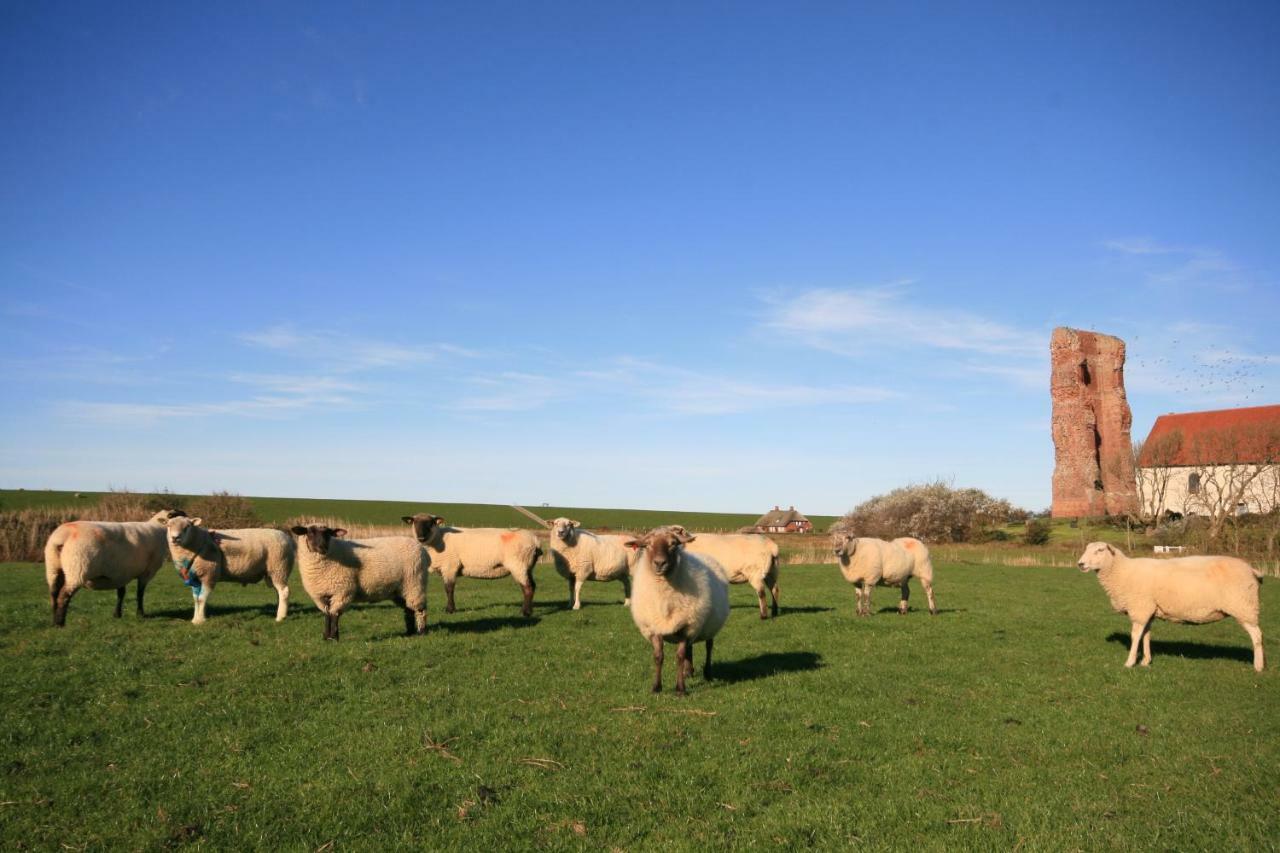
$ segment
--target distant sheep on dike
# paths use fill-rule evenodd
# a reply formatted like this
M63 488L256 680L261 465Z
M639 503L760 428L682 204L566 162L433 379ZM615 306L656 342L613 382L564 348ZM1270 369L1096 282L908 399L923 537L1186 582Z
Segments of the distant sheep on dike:
M166 539L166 522L172 517L186 514L179 510L166 509L158 512L149 520L141 522L74 521L62 524L48 537L44 552L47 582L51 601L53 624L59 627L65 626L67 608L72 597L81 587L96 590L114 589L118 592L114 616L121 618L126 585L137 580L137 614L143 617L145 588L169 555Z
M626 547L627 536L597 534L582 529L580 522L562 517L550 521L550 548L555 570L569 582L569 603L574 611L581 608L580 593L586 580L605 581L620 580L624 590L624 605L629 605L631 593L630 573L639 556L638 550Z
M205 528L201 518L176 517L169 520L167 526L170 556L194 595L193 625L205 622L207 601L218 581L232 581L245 585L267 579L278 595L276 622L283 621L288 611L289 590L288 581L295 564L296 548L293 538L283 531L269 528L234 529L215 531Z
M523 591L522 616L531 617L535 584L533 569L542 552L537 537L528 530L492 528L457 528L446 526L442 517L427 513L401 517L402 521L413 528L415 538L426 549L430 562L430 569L441 574L446 594L446 613L455 613L454 588L458 576L493 579L510 575Z
M933 568L927 547L917 539L906 537L895 539L890 542L878 539L854 536L846 532L832 533L833 550L845 579L856 586L858 600L857 615L870 617L872 589L877 585L901 587L899 611L903 616L908 612L909 582L913 577L918 579L926 595L930 614L936 616L937 610L933 592Z
M1259 626L1259 594L1263 573L1240 559L1224 556L1194 556L1170 559L1130 558L1109 543L1095 542L1088 545L1077 563L1082 572L1095 572L1114 609L1129 616L1131 623L1131 647L1124 666L1135 666L1140 642L1143 650L1142 665L1149 666L1151 661L1150 630L1154 619L1200 624L1217 621L1227 616L1235 618L1249 635L1253 648L1255 670L1261 672L1265 664L1262 632Z

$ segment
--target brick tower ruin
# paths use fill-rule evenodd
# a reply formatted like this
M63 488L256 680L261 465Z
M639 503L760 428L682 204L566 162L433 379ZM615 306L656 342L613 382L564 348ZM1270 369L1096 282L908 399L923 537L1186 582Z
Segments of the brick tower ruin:
M1131 453L1131 413L1126 396L1123 377L1126 344L1117 337L1063 327L1053 331L1050 344L1051 366L1052 434L1055 447L1055 467L1052 483L1052 517L1086 517L1127 514L1136 511L1137 504L1134 468Z

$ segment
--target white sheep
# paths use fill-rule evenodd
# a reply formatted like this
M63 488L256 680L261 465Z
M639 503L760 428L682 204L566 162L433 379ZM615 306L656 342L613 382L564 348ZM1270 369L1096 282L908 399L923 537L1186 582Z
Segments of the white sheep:
M1140 640L1143 648L1142 666L1150 666L1150 629L1154 618L1198 624L1217 621L1228 615L1236 619L1249 635L1253 646L1255 671L1264 669L1263 637L1259 625L1259 595L1262 573L1243 560L1225 556L1195 556L1170 559L1130 558L1109 543L1095 542L1087 546L1077 565L1083 572L1095 571L1115 611L1127 614L1131 621L1131 646L1125 667L1135 666Z
M126 585L137 580L137 614L143 617L145 588L168 556L165 525L169 518L183 513L179 510L162 510L145 522L74 521L62 524L48 538L44 549L46 572L54 625L63 628L70 599L81 587L95 590L114 589L118 592L114 617L121 618Z
M714 640L730 614L728 590L724 569L708 556L690 552L684 546L697 539L669 528L657 528L645 536L629 540L626 545L642 553L633 570L632 618L640 632L652 645L655 668L653 692L661 692L664 643L677 643L678 672L676 694L685 695L685 676L692 674L693 643L704 642L706 649L704 678L711 680L711 662Z
M402 517L402 522L413 527L415 539L427 549L431 571L441 574L446 594L446 613L455 613L454 588L458 576L493 579L510 575L523 591L523 615L528 618L532 612L532 602L536 586L532 570L543 552L535 535L527 530L491 528L458 528L446 526L442 517L430 514L417 514Z
M724 567L730 584L749 583L757 594L760 618L767 619L770 611L766 608L766 588L772 597L772 615L776 617L779 613L778 556L778 545L770 538L756 534L713 534L699 533L687 547L689 551L711 557ZM689 535L681 525L669 525L670 528L682 534Z
M597 534L581 529L581 523L561 516L550 523L550 548L555 570L569 582L569 600L573 610L579 610L581 589L586 580L606 581L620 580L624 589L624 606L630 603L631 584L630 573L639 555L639 551L625 546L630 537Z
M890 542L873 538L857 537L845 532L835 532L832 536L834 551L845 579L855 585L858 599L857 615L870 616L872 588L877 585L898 586L902 590L898 611L904 615L908 612L909 582L912 577L918 579L926 595L930 614L936 616L937 610L933 590L933 568L927 547L917 539L905 537L895 539Z
M339 618L351 603L391 600L404 609L405 635L426 633L426 621L428 560L424 549L410 537L389 537L360 540L345 539L347 530L314 525L291 527L292 533L303 541L297 546L297 563L304 587L316 605L326 616L324 639L339 640Z
M283 621L287 613L289 594L288 581L295 563L296 547L290 535L280 530L266 528L214 530L206 529L201 518L174 517L167 524L170 555L185 583L192 588L194 603L194 625L205 622L207 602L216 583L220 581L234 581L243 585L267 579L278 595L276 621Z

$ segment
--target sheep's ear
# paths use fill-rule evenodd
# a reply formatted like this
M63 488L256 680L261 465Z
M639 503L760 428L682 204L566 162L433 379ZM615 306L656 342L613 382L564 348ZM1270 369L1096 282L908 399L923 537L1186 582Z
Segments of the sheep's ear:
M345 538L348 533L346 529L339 528L332 531L334 537L339 538Z
M402 516L402 521L407 525L412 525L414 521L414 516Z
M292 533L296 535L301 536L308 534L308 528L303 526L298 526L296 525L290 528Z
M677 540L682 544L687 544L695 541L696 536L686 533L682 529L676 533Z
M642 540L632 539L624 543L625 547L631 548L633 550L638 550L642 549L646 546L646 542Z
M435 525L442 526L445 524L445 519L440 516L432 516L433 521Z
M575 520L569 520L570 525L574 527L582 527L582 522Z
M203 526L203 521L202 517L196 517L189 520L192 524L196 526Z
M1108 553L1114 555L1115 553L1113 547L1108 544L1105 544L1104 547Z

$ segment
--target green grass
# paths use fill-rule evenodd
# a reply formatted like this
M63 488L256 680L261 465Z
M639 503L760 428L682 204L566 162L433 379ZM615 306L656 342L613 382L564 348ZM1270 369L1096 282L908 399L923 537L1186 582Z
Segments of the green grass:
M429 510L444 517L448 523L463 526L482 526L536 528L536 523L507 505L489 504L352 500L264 497L248 497L262 521L268 524L278 524L295 517L338 518L350 523L381 525L400 524L401 516ZM678 523L695 530L734 530L757 521L758 514L686 512L676 511L528 506L530 510L546 520L562 515L576 519L588 527L634 530L645 530L661 524ZM99 492L81 492L81 497L70 491L0 489L0 508L11 510L35 508L90 507L103 495ZM816 529L824 531L836 520L836 516L809 516ZM194 497L189 495L173 495L178 500Z
M66 630L51 629L42 572L29 564L0 566L0 845L8 849L152 849L191 843L218 849L552 848L704 849L709 846L1036 849L1273 849L1280 834L1280 682L1274 669L1254 674L1245 633L1232 621L1198 627L1156 624L1152 669L1124 670L1128 622L1111 611L1095 579L1070 570L939 565L939 616L892 614L896 591L877 590L873 618L853 617L853 592L830 566L785 567L783 617L760 623L748 588L733 588L734 611L717 644L720 680L693 679L687 699L648 693L652 662L613 584L589 584L582 612L564 611L565 583L544 569L534 619L518 618L518 590L509 580L460 582L457 614L443 616L439 579L432 579L429 635L403 639L400 614L391 604L364 606L344 616L342 643L323 643L321 618L297 589L289 619L276 626L270 590L219 586L206 626L190 626L190 597L167 565L148 593L151 617L113 620L111 593L82 592L73 600ZM1280 665L1280 584L1267 583L1262 608L1272 666ZM665 677L674 686L674 653Z

